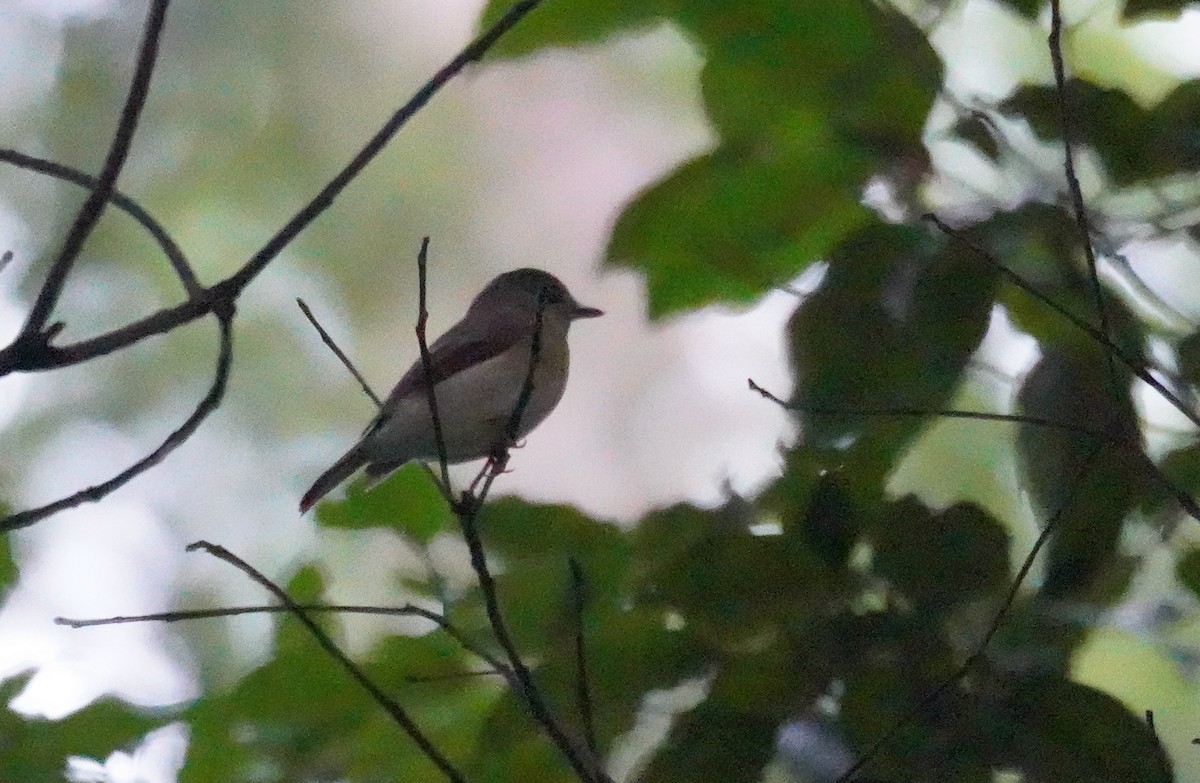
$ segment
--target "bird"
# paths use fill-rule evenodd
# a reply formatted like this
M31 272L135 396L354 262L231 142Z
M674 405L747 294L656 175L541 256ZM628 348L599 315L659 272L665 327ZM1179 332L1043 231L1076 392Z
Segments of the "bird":
M429 347L430 367L446 459L451 464L500 455L512 441L526 436L554 410L565 390L569 366L568 330L573 321L601 316L604 311L579 304L557 277L537 268L521 268L498 275L475 297L463 318ZM438 446L431 414L425 365L419 357L398 381L357 443L316 479L299 503L301 514L363 466L371 481L379 481L410 460L438 460ZM510 427L528 381L530 387L516 427Z

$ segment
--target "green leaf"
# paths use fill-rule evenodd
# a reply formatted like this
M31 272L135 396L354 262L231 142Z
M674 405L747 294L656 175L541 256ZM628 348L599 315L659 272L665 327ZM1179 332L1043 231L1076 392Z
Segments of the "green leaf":
M20 715L7 709L0 712L0 780L28 783L60 783L69 757L78 755L104 761L114 750L131 749L144 735L171 722L174 717L167 711L140 710L111 698L103 698L56 722L44 718ZM25 687L31 675L25 674L9 680L0 687L0 701L6 704Z
M11 549L11 535L0 535L0 598L16 582L18 575L18 568ZM7 505L0 503L0 519L12 512Z
M646 274L651 317L721 301L750 302L768 289L791 280L851 230L866 221L868 214L859 202L858 190L869 170L862 155L829 136L819 117L796 117L791 139L765 140L757 149L723 146L688 163L638 196L622 213L612 233L607 253L608 264L640 270Z
M992 736L1005 750L1007 764L1025 773L1030 779L1059 781L1063 783L1170 783L1174 780L1169 759L1150 729L1112 696L1080 684L1053 678L1037 678L1021 682L1007 702L1001 705L992 724Z
M1143 180L1194 171L1200 167L1200 140L1195 129L1200 122L1200 83L1193 81L1183 82L1152 110L1144 109L1122 90L1101 87L1079 79L1070 79L1066 84L1066 98L1076 138L1096 149L1117 185L1127 185ZM1039 136L1045 139L1062 138L1059 95L1053 86L1026 86L1000 105L1000 112L1024 116Z
M1180 341L1176 347L1180 374L1182 378L1195 387L1200 387L1200 330L1193 332Z
M1009 537L1004 527L983 510L972 504L960 503L936 514L911 496L893 504L882 516L874 536L874 571L890 581L918 611L941 612L989 595L1006 585L1009 579Z
M1126 0L1122 13L1122 21L1145 21L1144 17L1160 18L1164 17L1175 18L1179 16L1185 8L1192 4L1192 0Z
M1179 581L1196 596L1200 597L1200 548L1191 548L1176 562L1175 574Z
M758 3L697 2L682 5L674 19L695 38L707 58L701 81L706 107L723 141L715 150L684 165L640 195L619 218L607 252L607 263L642 270L646 275L653 317L722 300L745 302L790 279L868 220L869 213L861 204L861 191L869 176L886 166L901 172L901 181L927 166L921 133L941 79L941 63L923 34L902 15L869 2L802 5L774 0Z
M455 518L432 480L418 464L410 462L376 487L367 489L365 481L359 480L349 486L345 500L340 502L323 502L318 505L316 517L319 523L328 527L346 529L359 529L375 527L388 527L410 536L419 543L427 543L439 533L451 528Z
M1083 593L1095 601L1108 602L1124 593L1128 570L1116 550L1123 521L1149 485L1149 464L1141 445L1141 437L1130 392L1130 373L1118 368L1110 378L1108 366L1092 351L1080 355L1049 348L1027 376L1017 398L1023 413L1086 431L1082 432L1032 424L1020 424L1017 445L1024 481L1043 516L1043 525L1053 521L1056 530L1050 543L1044 593L1055 598Z
M1022 16L1031 19L1036 19L1041 9L1045 4L1045 0L1002 0L1004 5L1008 7Z
M844 452L855 460L891 462L923 423L920 417L887 415L890 410L927 411L930 418L951 397L965 365L988 328L998 273L959 242L948 243L919 229L879 224L862 229L831 254L828 273L817 291L802 302L788 325L796 385L793 399L807 446Z
M531 12L513 29L504 35L487 53L487 57L511 58L526 55L546 47L567 47L600 42L615 35L648 28L662 22L671 5L663 0L612 1L608 0L581 0L572 3L546 2ZM479 28L486 30L514 5L515 0L490 0L483 13Z
M704 779L726 783L759 783L763 768L774 756L778 720L750 712L745 712L710 697L689 713L676 720L665 742L639 780L645 783L688 783L695 780L699 771Z

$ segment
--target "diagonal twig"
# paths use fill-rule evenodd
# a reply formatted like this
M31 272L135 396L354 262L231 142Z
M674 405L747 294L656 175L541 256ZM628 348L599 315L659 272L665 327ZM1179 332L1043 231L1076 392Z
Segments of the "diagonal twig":
M328 634L310 618L305 609L294 601L285 591L248 563L222 546L198 540L187 547L187 551L203 551L234 566L274 595L295 618L300 621L329 656L339 663L342 667L400 727L429 759L440 769L447 779L455 783L465 783L465 778L422 731L402 707L393 699L386 694L352 661L340 649Z
M153 0L143 30L136 67L116 131L100 173L91 192L79 210L36 298L25 323L14 344L32 346L45 339L42 332L63 288L66 278L88 237L105 209L129 151L147 95L156 60L169 0Z
M469 64L480 59L500 38L540 4L543 0L519 0L490 27L473 40L425 83L381 128L337 175L307 204L303 207L234 274L181 303L100 335L63 346L50 345L46 342L14 344L0 350L0 376L16 371L35 371L69 366L107 354L155 335L163 334L231 302L266 268L295 237L332 204L334 200L405 124L439 91Z
M1052 298L1048 296L1019 274L1001 263L983 248L971 241L932 213L927 213L922 218L933 224L942 232L960 242L978 257L994 267L1011 282L1027 294L1041 302L1104 348L1116 359L1126 366L1133 374L1152 388L1196 426L1200 428L1200 416L1173 392L1154 376L1149 367L1139 360L1127 354L1104 333L1072 313Z
M330 348L335 355L358 382L366 395L374 402L377 408L382 407L382 401L373 390L345 353L340 348L315 317L308 306L302 298L296 298L297 304L309 322L318 332L325 345Z

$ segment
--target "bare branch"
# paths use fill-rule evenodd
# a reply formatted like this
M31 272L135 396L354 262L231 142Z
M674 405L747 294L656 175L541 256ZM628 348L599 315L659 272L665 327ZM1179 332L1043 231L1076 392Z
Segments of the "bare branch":
M296 302L303 313L310 323L318 332L325 345L331 349L336 356L358 382L366 395L374 402L377 408L382 407L382 401L376 394L348 357L340 348L315 317L303 299L297 298Z
M125 212L147 230L163 251L179 278L188 297L198 296L202 291L202 287L185 255L163 226L135 201L127 195L115 189L110 193L110 203ZM47 175L85 187L93 189L99 184L97 179L75 168L13 150L0 148L0 161L7 162L20 168Z
M204 551L234 566L276 596L288 611L302 623L328 655L340 664L345 671L366 690L379 706L383 708L429 759L442 771L446 778L454 783L465 783L465 778L436 747L398 703L387 695L352 661L340 649L328 634L313 621L303 607L291 599L287 592L243 560L222 546L203 541L198 541L187 546L187 551Z
M925 409L913 407L901 407L878 409L841 409L818 406L807 406L783 400L758 384L752 379L748 379L749 389L788 410L800 411L810 415L822 416L922 418L949 418L1026 424L1061 430L1100 438L1104 434L1082 426L1034 416L948 409Z
M441 475L440 488L447 500L453 503L453 498L448 468L448 461L443 431L436 398L436 384L431 355L427 344L426 329L428 317L427 302L427 255L429 244L429 237L424 236L418 255L419 309L415 328L425 380L424 384L432 423Z
M116 181L126 159L149 89L169 0L153 0L143 31L136 68L112 143L94 187L77 214L58 255L52 265L15 343L31 346L43 341L41 333L58 299L68 274L80 252L84 243L101 216L109 200Z
M598 758L598 746L596 735L593 706L587 662L584 627L584 618L586 606L586 584L582 568L576 558L572 557L569 562L576 628L575 645L577 701L583 726L585 739L592 756Z
M305 228L330 205L341 192L382 149L390 140L429 100L470 63L480 59L497 40L540 4L542 0L519 0L494 24L465 47L417 91L382 127L334 178L233 275L177 305L162 309L144 318L98 336L63 346L54 346L41 342L19 341L0 351L0 376L16 371L46 370L76 364L113 352L152 336L162 334L202 316L235 300L244 288Z
M1029 295L1041 302L1088 336L1128 368L1133 374L1152 388L1195 425L1200 428L1200 416L1152 374L1150 368L1134 357L1129 356L1104 333L1081 319L1039 290L1030 282L992 257L986 250L972 242L932 213L928 213L923 217L949 236L961 242L977 256L994 267L1011 282Z
M512 678L511 670L494 656L473 643L442 614L409 604L399 607L388 607L364 605L305 604L296 604L303 611L313 613L328 613L388 616L417 616L428 620L443 630L469 652L484 661L499 675ZM112 625L157 622L168 623L201 619L209 619L254 614L264 614L290 612L289 606L271 605L231 607L197 610L184 610L140 615L87 619L56 617L53 623L77 629Z
M1091 230L1086 208L1074 163L1074 119L1069 107L1069 95L1066 87L1065 68L1061 45L1062 23L1060 0L1050 0L1051 26L1048 42L1054 74L1064 150L1064 171L1072 206L1088 266L1088 271L1100 325L1099 331L1108 339L1112 333L1110 319L1097 269L1097 262L1091 238ZM1116 370L1116 360L1111 352L1105 352L1112 394L1119 399L1122 395L1121 386Z
M232 326L233 310L228 310L218 315L220 347L213 381L207 393L184 423L174 431L151 453L114 477L100 484L92 486L43 506L12 514L0 520L0 531L10 531L29 526L60 511L87 503L99 501L160 462L189 438L206 418L219 406L225 391L230 370L232 357Z
M611 779L603 769L598 759L586 747L581 747L568 736L555 718L534 679L531 671L520 656L500 608L495 581L491 573L477 525L479 513L495 479L502 471L507 458L503 452L491 457L471 487L484 477L478 495L473 495L469 489L453 507L459 519L470 556L484 599L486 613L492 630L512 669L520 687L516 692L524 701L531 715L563 755L580 780L590 783L611 783ZM522 388L506 429L508 445L514 441L519 430L519 424L531 397L535 373L541 356L544 301L539 301L531 343L530 363Z

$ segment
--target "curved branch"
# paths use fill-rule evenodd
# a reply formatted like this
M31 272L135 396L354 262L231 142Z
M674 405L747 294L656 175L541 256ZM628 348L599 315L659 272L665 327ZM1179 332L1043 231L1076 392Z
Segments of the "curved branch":
M202 287L185 255L166 229L133 199L120 191L113 189L110 195L110 202L138 222L156 241L170 262L188 295L194 297L201 293ZM88 188L95 189L98 183L97 179L75 168L10 149L0 148L0 160L33 172L44 174Z
M100 484L89 487L44 506L15 513L0 520L0 533L25 527L60 511L87 503L99 501L150 468L156 465L191 436L205 419L217 408L224 394L232 360L232 322L233 312L231 308L218 314L220 333L220 348L213 382L208 392L185 422L173 432L151 453L114 477Z
M43 330L63 288L67 276L88 237L98 221L110 199L117 178L126 160L149 89L169 0L153 0L144 28L135 71L113 140L100 173L91 192L79 211L31 309L25 324L15 342L30 346L46 342Z
M15 371L34 371L63 367L83 362L112 352L197 319L230 302L305 228L320 215L405 124L447 83L470 63L479 59L503 35L540 4L542 0L520 0L491 26L465 47L422 86L382 127L332 180L233 275L181 303L99 336L60 347L27 338L20 340L0 351L0 376Z

